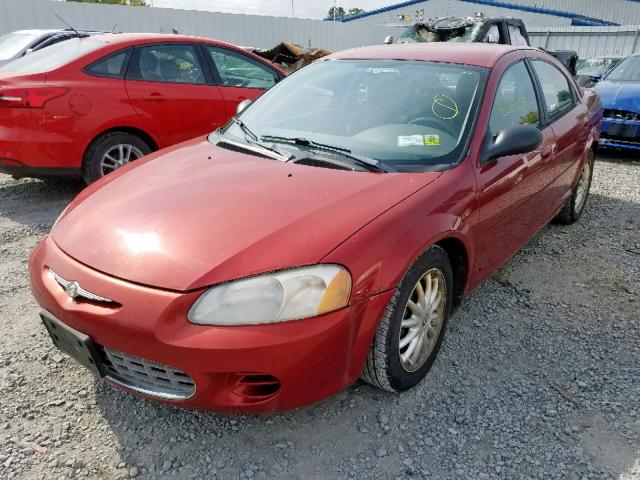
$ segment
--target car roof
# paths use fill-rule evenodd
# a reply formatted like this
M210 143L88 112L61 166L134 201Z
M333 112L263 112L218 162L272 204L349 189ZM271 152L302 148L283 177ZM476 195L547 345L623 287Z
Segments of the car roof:
M135 42L145 43L157 41L161 42L180 41L202 41L216 43L223 43L215 40L206 38L179 34L168 34L146 33L118 33L116 34L109 33L93 36L92 38L101 40L112 45L121 44L137 43Z
M41 35L59 32L65 31L61 29L26 29L24 30L19 30L11 32L12 33L20 34L35 35Z
M370 46L351 49L335 53L326 58L343 59L372 59L381 60L385 59L402 60L417 60L466 64L483 67L493 67L500 58L511 51L524 50L532 50L532 47L478 43L437 42L429 43L414 43Z

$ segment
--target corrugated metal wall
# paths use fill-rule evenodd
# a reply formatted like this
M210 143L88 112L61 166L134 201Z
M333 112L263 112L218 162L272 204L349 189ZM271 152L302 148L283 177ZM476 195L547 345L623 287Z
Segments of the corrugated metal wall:
M640 24L640 5L637 1L625 0L517 0L502 0L511 3L529 6L559 10L567 12L578 13L585 16L597 18L625 25L635 25Z
M154 8L143 8L58 2L46 0L0 0L0 35L17 29L36 28L57 28L64 27L51 12L55 11L77 27L110 30L117 24L118 31L133 32L170 32L173 27L183 33L215 38L239 45L268 48L281 41L288 41L336 50L365 45L379 44L388 33L397 36L402 32L400 28L378 26L363 22L334 23L314 20L227 14ZM528 24L533 45L550 49L564 49L577 50L581 57L604 55L626 55L640 50L639 27L560 27L542 28ZM442 0L431 0L425 3L435 4Z
M595 56L625 56L640 51L640 27L627 27L578 27L535 29L529 30L529 35L533 46L554 50L576 50L582 59Z
M182 33L213 38L243 46L269 48L282 41L286 41L336 50L379 43L389 34L397 34L397 29L367 25L351 25L317 20L230 14L160 8L113 6L43 0L0 0L0 35L19 29L38 28L66 28L51 12L56 12L77 28L105 30L111 31L117 23L117 31L168 33L174 28Z

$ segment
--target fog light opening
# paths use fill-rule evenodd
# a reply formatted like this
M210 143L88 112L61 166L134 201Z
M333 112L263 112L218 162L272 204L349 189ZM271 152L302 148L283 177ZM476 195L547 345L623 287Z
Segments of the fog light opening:
M227 381L228 386L231 392L241 397L246 400L253 402L258 402L267 400L275 396L280 389L281 385L280 381L275 377L271 375L262 373L252 373L238 372L229 375Z

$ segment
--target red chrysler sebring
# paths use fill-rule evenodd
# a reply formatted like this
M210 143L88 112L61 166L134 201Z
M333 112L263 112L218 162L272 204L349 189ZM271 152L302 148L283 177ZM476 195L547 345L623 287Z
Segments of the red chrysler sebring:
M155 150L208 133L224 125L235 112L237 104L246 99L253 100L281 79L286 73L256 55L230 45L207 39L178 35L136 34L108 35L68 40L18 59L0 70L0 171L17 176L81 175L90 183L121 166Z
M55 344L106 381L124 389L186 407L234 411L268 411L295 407L323 399L360 378L389 391L403 391L416 385L430 369L441 344L452 307L510 257L553 218L566 225L579 219L588 195L602 112L597 96L582 91L557 61L537 49L490 45L420 44L363 48L338 53L301 70L274 87L209 138L192 140L132 163L87 188L68 207L30 258L32 292L43 308L42 318Z

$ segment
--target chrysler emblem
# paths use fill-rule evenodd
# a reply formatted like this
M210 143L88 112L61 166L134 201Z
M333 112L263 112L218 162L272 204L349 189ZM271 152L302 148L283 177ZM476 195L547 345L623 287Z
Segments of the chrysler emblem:
M65 287L64 289L67 295L72 298L76 298L78 296L79 288L79 283L75 281L70 281Z

